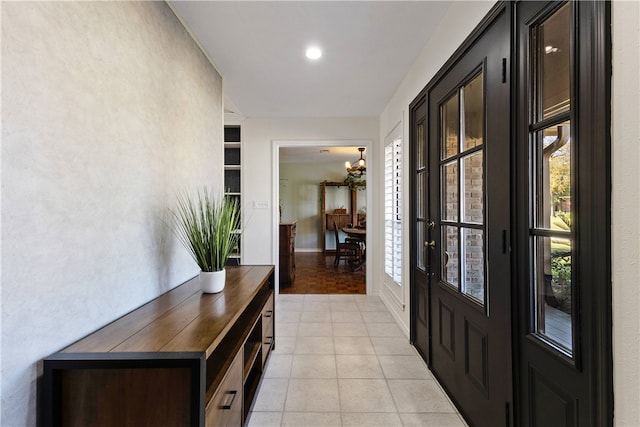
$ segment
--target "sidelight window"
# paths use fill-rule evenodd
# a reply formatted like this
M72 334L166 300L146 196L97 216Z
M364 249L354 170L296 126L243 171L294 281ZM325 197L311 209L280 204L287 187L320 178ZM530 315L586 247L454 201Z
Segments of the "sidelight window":
M532 332L544 342L572 357L576 282L572 264L575 260L574 247L574 224L577 219L572 207L575 196L575 184L574 179L576 140L572 125L573 109L571 93L571 8L567 2L531 30L530 60L532 81L531 114L529 127L531 216L530 241L533 257L532 297L533 319Z

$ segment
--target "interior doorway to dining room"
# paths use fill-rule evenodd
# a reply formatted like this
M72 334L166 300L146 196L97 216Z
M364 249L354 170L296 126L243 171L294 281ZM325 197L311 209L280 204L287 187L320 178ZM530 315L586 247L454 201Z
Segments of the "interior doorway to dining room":
M320 141L273 141L274 182L278 182L273 198L274 214L274 252L276 256L276 280L280 294L367 294L369 269L365 261L367 241L366 228L370 189L366 187L367 170L355 171L357 184L349 181L345 161L357 166L361 157L368 163L370 141L360 140L324 140ZM357 250L345 253L345 246ZM355 231L359 233L357 237L352 236ZM349 231L350 237L344 230Z

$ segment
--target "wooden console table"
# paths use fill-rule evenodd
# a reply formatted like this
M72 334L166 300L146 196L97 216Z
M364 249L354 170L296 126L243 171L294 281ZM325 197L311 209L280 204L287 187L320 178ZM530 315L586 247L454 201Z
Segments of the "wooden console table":
M268 357L275 344L274 274L272 266L227 267L226 287L220 294L203 294L199 289L198 278L192 279L44 360L42 400L42 418L45 426L239 426L245 424Z

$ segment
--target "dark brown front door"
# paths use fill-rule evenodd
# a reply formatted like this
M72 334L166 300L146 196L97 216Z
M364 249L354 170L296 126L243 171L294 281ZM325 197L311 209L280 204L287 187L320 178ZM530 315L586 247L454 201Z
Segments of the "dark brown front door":
M548 1L520 1L497 4L410 106L411 151L412 233L412 340L469 424L473 426L573 427L613 425L611 314L611 252L610 55L610 2Z
M412 329L412 342L428 363L430 359L429 294L429 272L427 271L428 255L427 249L424 243L432 225L428 220L427 154L427 131L426 100L422 99L418 104L413 106L411 120L411 149L410 153L412 174L411 179L412 188L411 207L412 229L411 237L412 256L411 261Z
M413 269L417 301L414 341L420 350L430 356L429 361L433 371L465 417L474 426L505 426L510 422L510 407L512 399L512 375L510 255L507 243L510 234L509 177L510 97L508 67L510 52L510 28L507 10L503 7L455 63L445 70L435 82L429 86L424 96L426 101L427 145L424 155L426 185L416 184L416 199L426 198L425 219L416 221L417 253L425 252L426 268L425 276L429 279L429 302L426 312L431 325L429 351L425 351L422 334L422 287L420 269ZM414 102L413 128L418 129L420 105ZM420 178L420 169L415 169L416 179Z

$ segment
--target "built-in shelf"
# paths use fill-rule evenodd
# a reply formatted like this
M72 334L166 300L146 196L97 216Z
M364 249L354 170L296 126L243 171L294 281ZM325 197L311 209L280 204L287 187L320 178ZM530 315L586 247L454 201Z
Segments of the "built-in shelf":
M232 197L237 199L242 213L242 142L241 125L228 125L224 126L224 193L226 197ZM236 265L240 264L242 258L241 247L242 235L239 240L239 247L234 251L234 255L230 257L228 265Z
M253 367L260 353L261 347L261 342L247 342L244 349L245 355L245 360L243 374L243 381L246 382L251 370Z

